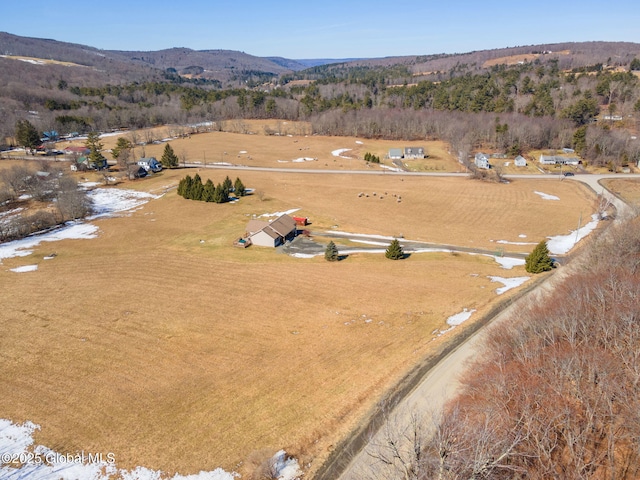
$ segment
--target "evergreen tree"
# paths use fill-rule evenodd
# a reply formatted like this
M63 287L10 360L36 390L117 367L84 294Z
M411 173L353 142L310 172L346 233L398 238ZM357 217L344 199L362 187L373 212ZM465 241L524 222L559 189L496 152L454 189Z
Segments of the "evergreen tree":
M235 196L239 198L240 197L245 195L246 191L245 187L242 181L237 177L234 183L234 190Z
M16 142L27 150L32 154L34 149L42 144L40 135L35 127L27 120L17 120L15 127L15 134Z
M89 165L99 170L107 167L107 163L106 159L101 152L104 146L99 139L99 133L95 131L87 133L87 138L85 142L85 146L89 149L89 153L88 157Z
M193 181L193 180L190 175L185 176L180 182L178 186L178 194L187 199L191 198L190 197L190 193Z
M226 191L226 196L228 200L229 193L230 193L233 187L233 183L232 182L228 176L226 176L225 180L224 180L222 185L225 191Z
M197 173L193 179L189 193L189 198L195 200L202 200L203 193L204 189L201 178Z
M333 241L330 241L326 248L324 256L326 261L335 261L339 260L339 255L337 247Z
M216 203L223 203L227 201L228 197L225 200L224 186L223 188L222 184L218 183L216 186L214 194L214 200L212 200Z
M213 202L215 198L215 187L211 179L208 179L204 186L202 198L203 201L208 202Z
M546 241L543 240L536 246L530 255L525 258L525 270L529 273L533 273L535 274L549 271L554 268L553 261L550 256Z
M128 162L133 148L131 141L123 137L119 137L117 141L116 147L112 148L112 155L117 161L121 169L126 168Z
M168 168L173 168L178 167L179 159L168 142L165 146L163 154L161 158L161 163L163 167Z
M401 245L397 239L393 239L393 240L390 244L386 250L385 254L386 258L394 260L403 259L404 257L404 252Z

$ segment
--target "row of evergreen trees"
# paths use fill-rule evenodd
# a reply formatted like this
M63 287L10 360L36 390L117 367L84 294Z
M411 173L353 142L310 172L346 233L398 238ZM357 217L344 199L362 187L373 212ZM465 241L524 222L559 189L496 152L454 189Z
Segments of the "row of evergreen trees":
M187 199L203 201L207 202L224 203L230 201L230 193L233 192L236 198L240 198L246 194L246 189L242 181L238 177L233 184L228 175L223 182L216 185L209 179L203 184L201 177L197 174L192 178L188 175L179 181L177 194Z

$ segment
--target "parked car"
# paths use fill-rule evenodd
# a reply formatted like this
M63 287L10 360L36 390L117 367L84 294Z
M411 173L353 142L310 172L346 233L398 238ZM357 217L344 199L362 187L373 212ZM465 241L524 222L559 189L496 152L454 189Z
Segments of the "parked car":
M565 172L564 175L565 177L574 176L574 173L572 172Z

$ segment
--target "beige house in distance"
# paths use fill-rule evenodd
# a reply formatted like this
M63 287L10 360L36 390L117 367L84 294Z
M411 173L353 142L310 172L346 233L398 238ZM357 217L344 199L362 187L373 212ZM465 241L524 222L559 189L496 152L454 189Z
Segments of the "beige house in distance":
M276 247L285 243L285 241L295 238L297 231L295 219L285 214L270 222L258 220L250 220L246 228L246 238L250 238L252 245L271 247Z

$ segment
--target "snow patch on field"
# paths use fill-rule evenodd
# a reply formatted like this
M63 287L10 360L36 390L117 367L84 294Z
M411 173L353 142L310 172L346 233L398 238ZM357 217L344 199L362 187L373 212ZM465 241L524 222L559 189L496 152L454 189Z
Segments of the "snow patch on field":
M275 468L275 473L278 479L279 480L298 480L302 474L297 460L291 457L287 457L285 450L281 450L276 453L272 459L272 462Z
M0 245L0 262L6 258L23 257L31 254L34 248L44 242L51 242L68 239L91 239L97 236L98 227L94 225L74 222L70 222L65 226L49 232L31 236L22 239L9 242Z
M552 195L537 191L534 191L534 193L538 195L544 200L553 200L557 201L561 199L560 198L554 195Z
M511 269L516 266L525 265L525 260L521 258L507 257L501 257L489 255L490 257L494 258L496 262L500 264L502 268L507 269Z
M343 149L338 149L331 152L333 156L346 159L351 159L348 157L346 157L342 155L344 153L353 149L348 148L341 148Z
M467 321L476 310L474 309L469 310L465 308L462 312L455 314L451 316L447 319L446 323L451 326L458 326Z
M464 307L463 311L453 315L447 318L446 323L450 326L446 330L434 331L434 333L438 332L437 336L441 336L447 333L468 320L471 316L476 310L474 309L469 310Z
M500 295L511 289L518 287L527 281L531 277L522 277L506 278L495 276L487 276L493 282L503 283L504 287L496 288L496 294Z
M577 230L572 231L571 234L548 237L547 246L550 252L550 253L558 255L568 253L579 241L587 236L597 227L599 220L598 214L592 214L592 221Z
M140 467L130 470L118 469L113 454L103 453L101 459L99 453L93 453L90 461L87 453L65 455L42 445L34 445L33 433L41 427L31 422L15 424L5 419L0 419L0 478L40 480L82 480L86 479L99 480L207 480L234 480L240 476L235 472L229 473L220 468L211 471L185 476L177 474L172 477L164 476L162 471ZM280 479L295 480L300 474L296 459L288 459L283 451L277 453ZM17 469L15 464L11 465L5 459L25 459Z
M51 242L70 239L89 239L97 237L98 227L90 223L78 222L69 222L63 226L47 232L32 235L22 239L0 244L0 262L6 258L23 257L33 253L33 249L43 242ZM96 188L86 193L94 208L94 214L89 219L113 216L119 213L140 207L152 199L161 197L149 193L132 190L112 188Z
M281 212L277 212L261 214L258 218L269 217L278 217L284 215L289 215L296 212L297 211L301 209L299 208L295 208L285 211Z
M302 163L306 162L315 161L316 159L317 158L307 157L301 157L293 160L291 161L294 163Z
M92 219L110 216L139 207L153 199L159 198L159 196L144 192L128 189L106 188L97 188L88 192L87 195L92 204L94 214L88 218Z
M32 271L36 271L38 269L38 265L24 265L26 266L15 267L17 268L10 269L10 271L18 273L28 272Z

